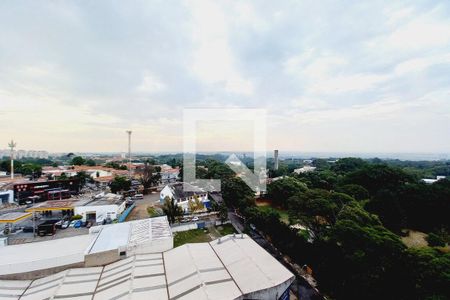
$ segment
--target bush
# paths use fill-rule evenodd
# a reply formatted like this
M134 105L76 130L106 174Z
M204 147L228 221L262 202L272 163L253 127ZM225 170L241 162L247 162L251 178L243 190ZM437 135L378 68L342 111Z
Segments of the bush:
M147 211L150 218L155 217L157 217L163 215L162 211L161 210L154 207L149 206L148 208L147 206Z
M445 245L445 241L438 235L433 233L429 233L426 239L427 241L429 246L434 247L444 247Z
M72 222L74 220L78 220L82 219L82 216L80 215L75 215L71 217Z

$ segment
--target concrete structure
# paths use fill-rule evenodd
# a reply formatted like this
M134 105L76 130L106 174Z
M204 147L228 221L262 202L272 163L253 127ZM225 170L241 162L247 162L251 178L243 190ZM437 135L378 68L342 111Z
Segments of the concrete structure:
M40 279L15 281L5 280L0 280L0 295L8 299L56 299L60 298L75 299L145 299L194 299L198 300L209 299L219 300L234 299L279 299L294 280L294 275L251 239L245 235L234 236L230 235L209 243L187 244L167 251L156 253L138 253L126 258L101 267L73 268Z
M31 217L32 213L22 212L11 212L1 215L0 216L0 223L16 223L21 221L29 217Z
M279 167L279 163L278 150L274 150L274 170L278 170Z
M73 267L83 267L102 266L139 253L159 253L173 248L173 237L166 216L123 223L92 227L89 234L40 242L30 243L0 247L0 279L31 279L43 277Z
M428 179L426 178L421 180L425 183L428 184L432 184L438 181L446 178L446 176L436 176L436 179Z
M196 196L202 203L206 208L210 208L211 204L208 198L208 193L194 186L190 186L190 191L185 191L183 187L184 184L189 185L186 183L178 182L176 183L172 183L167 185L161 190L160 195L160 202L164 203L166 197L168 197L175 200L178 206L182 208L185 213L189 213L189 201L194 201Z
M14 194L13 190L9 190L1 191L0 189L0 205L5 204L9 204L14 203Z
M38 203L25 210L28 212L62 211L70 211L75 215L82 215L82 221L90 221L94 223L101 223L105 220L109 219L113 221L117 219L126 208L126 200L120 195L109 193L107 194L101 193L93 199L86 199L74 200L70 199L64 200L50 200Z
M295 169L294 172L294 173L299 174L305 173L312 172L316 169L316 167L305 165L307 166L304 166L300 168Z

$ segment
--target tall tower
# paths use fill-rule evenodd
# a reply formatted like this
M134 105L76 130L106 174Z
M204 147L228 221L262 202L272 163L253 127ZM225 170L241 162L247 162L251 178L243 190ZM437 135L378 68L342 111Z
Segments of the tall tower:
M14 179L14 148L15 148L17 144L12 140L11 141L8 145L8 146L10 149L11 168L10 175L11 173L11 179Z
M126 131L128 135L128 166L129 176L131 180L131 136L132 132L133 131L130 130Z
M274 150L274 170L278 170L279 164L278 154L278 150Z

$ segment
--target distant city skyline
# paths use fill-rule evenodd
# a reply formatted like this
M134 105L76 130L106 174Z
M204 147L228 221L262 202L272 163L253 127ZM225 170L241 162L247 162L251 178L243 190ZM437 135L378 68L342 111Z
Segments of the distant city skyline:
M386 153L450 153L450 1L363 1L342 3L307 1L259 2L198 1L164 2L59 2L5 1L0 3L0 137L0 150L14 137L20 149L44 149L50 152L127 152L126 130L133 130L132 152L182 152L182 108L254 108L267 110L267 150L311 152ZM198 140L198 151L246 151L247 131L206 126Z

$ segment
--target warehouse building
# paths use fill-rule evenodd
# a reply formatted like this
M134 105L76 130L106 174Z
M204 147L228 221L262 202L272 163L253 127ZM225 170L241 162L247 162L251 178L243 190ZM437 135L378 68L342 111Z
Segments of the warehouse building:
M40 277L73 267L97 266L107 264L133 255L137 253L159 253L173 248L173 238L167 218L166 216L116 224L92 227L89 234L45 241L0 247L0 278L28 279Z
M0 294L9 299L56 299L60 298L73 299L169 299L173 300L194 299L198 300L207 299L223 300L228 299L289 299L288 289L294 279L294 275L251 239L245 235L230 235L209 243L186 244L170 250L154 253L136 253L124 259L100 267L72 268L35 280L6 280L0 281Z

